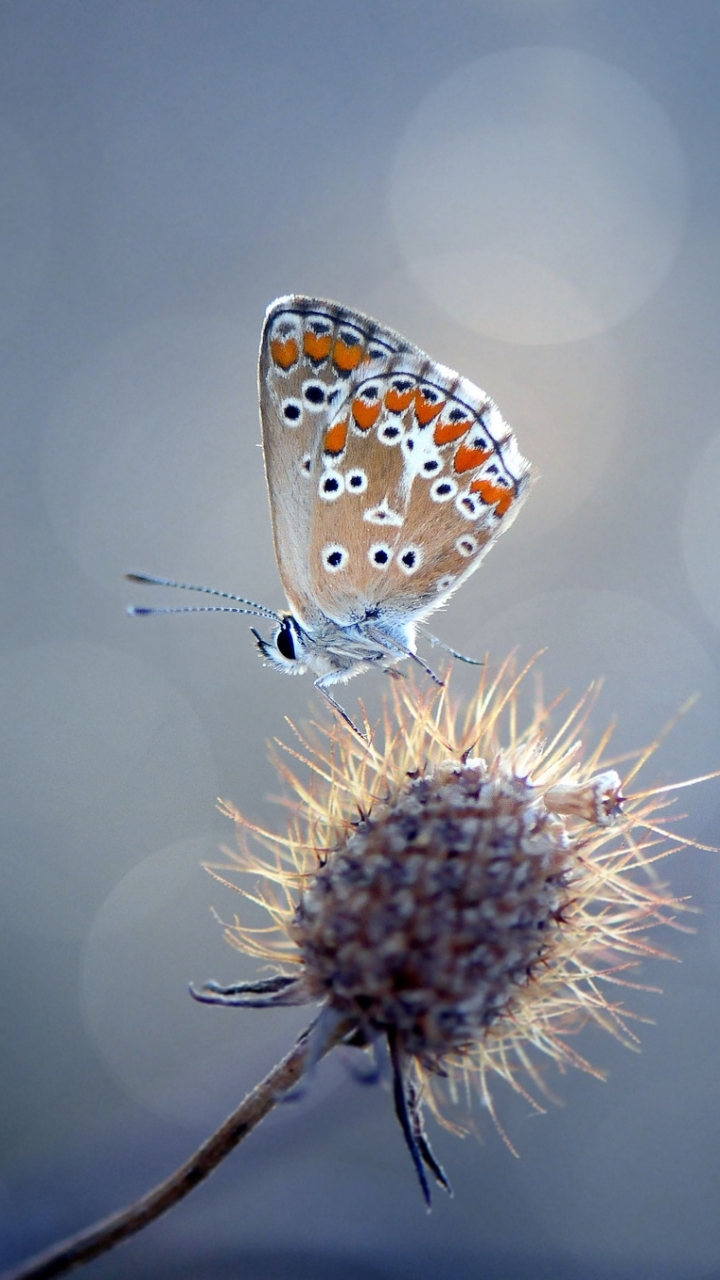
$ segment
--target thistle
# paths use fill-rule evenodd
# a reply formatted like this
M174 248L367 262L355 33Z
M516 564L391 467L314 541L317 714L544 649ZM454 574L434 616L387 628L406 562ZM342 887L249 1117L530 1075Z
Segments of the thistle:
M449 1192L447 1177L432 1153L422 1119L427 1106L446 1127L462 1132L462 1122L448 1118L448 1105L476 1091L499 1126L490 1087L495 1076L527 1096L548 1091L541 1068L543 1058L601 1075L574 1047L575 1034L586 1022L597 1022L627 1044L636 1044L625 1008L607 992L634 985L625 972L643 958L665 954L648 940L648 929L673 922L680 905L660 884L653 863L671 851L672 838L655 820L667 801L662 790L622 796L656 745L636 755L623 781L605 757L610 731L585 755L579 742L593 699L592 689L552 734L550 713L538 692L526 728L519 727L519 691L528 669L516 676L509 660L492 680L485 667L474 698L461 710L446 689L422 694L411 680L396 683L380 729L365 743L340 719L297 748L282 746L275 763L292 796L289 830L280 834L256 826L228 804L221 807L237 824L240 850L212 872L226 883L228 870L251 874L255 885L231 885L270 913L269 927L255 931L237 917L225 927L229 943L275 967L274 975L227 987L211 982L194 995L203 1001L254 1008L315 1003L321 1008L309 1032L305 1071L339 1041L374 1056L378 1071L389 1062L396 1113L428 1206L429 1175Z

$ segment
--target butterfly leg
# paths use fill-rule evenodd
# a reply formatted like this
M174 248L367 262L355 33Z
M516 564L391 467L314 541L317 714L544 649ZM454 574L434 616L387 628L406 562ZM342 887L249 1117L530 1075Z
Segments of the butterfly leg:
M314 686L323 696L350 729L364 742L368 743L368 735L357 727L347 713L337 701L331 695L323 682L326 678L324 675L314 682Z
M367 629L369 637L378 641L386 654L394 649L403 657L407 657L413 661L440 687L444 687L444 681L436 675L417 653L405 646L398 640Z
M437 637L426 631L423 633L432 645L441 647L454 658L468 664L482 666L483 664L482 660L476 660L460 653L449 646Z

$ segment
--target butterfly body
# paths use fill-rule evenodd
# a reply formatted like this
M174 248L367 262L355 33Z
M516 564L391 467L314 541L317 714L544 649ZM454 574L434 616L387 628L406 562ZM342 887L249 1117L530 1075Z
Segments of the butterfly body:
M478 565L499 534L512 522L530 486L531 470L492 399L466 379L439 364L397 334L362 315L332 303L302 296L277 299L266 313L259 358L259 398L266 472L276 557L292 613L284 617L272 641L257 639L263 656L285 671L312 671L321 690L376 664L387 670L415 652L415 626L443 604Z
M347 680L378 663L387 670L415 651L415 623L396 621L394 625L377 610L369 609L362 620L342 625L325 616L317 619L311 629L292 614L281 615L280 625L272 641L265 641L253 627L260 652L275 667L288 673L297 674L313 673L321 687Z

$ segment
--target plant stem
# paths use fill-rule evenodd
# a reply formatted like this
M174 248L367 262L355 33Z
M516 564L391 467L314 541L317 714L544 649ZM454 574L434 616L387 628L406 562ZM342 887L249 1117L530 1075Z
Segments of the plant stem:
M0 1280L44 1280L65 1274L101 1255L148 1225L177 1203L209 1176L221 1162L264 1118L286 1092L296 1085L302 1076L308 1049L308 1040L306 1031L294 1047L246 1097L215 1133L176 1171L135 1203L43 1251L16 1268L3 1273ZM329 1037L318 1056L324 1056L348 1030L345 1026Z

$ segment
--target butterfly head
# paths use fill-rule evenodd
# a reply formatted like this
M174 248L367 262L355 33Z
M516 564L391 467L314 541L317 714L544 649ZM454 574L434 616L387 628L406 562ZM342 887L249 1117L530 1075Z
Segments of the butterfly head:
M280 670L289 673L301 674L308 670L307 656L308 652L308 638L293 615L287 613L280 615L279 625L270 640L265 640L255 628L251 629L263 658Z

